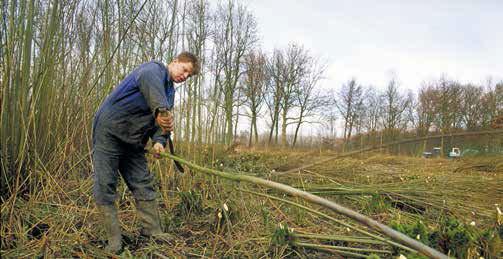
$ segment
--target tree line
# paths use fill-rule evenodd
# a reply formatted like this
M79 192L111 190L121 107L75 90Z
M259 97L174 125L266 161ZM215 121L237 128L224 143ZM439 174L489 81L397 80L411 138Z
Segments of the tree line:
M324 114L328 118L339 115L344 124L341 128L344 144L352 139L352 134L363 135L368 144L373 144L394 141L405 136L423 137L429 134L445 134L463 131L475 131L491 129L491 121L503 115L503 82L493 83L491 79L487 80L486 85L462 84L454 80L450 80L445 77L441 77L437 80L423 83L417 93L411 91L403 92L395 79L391 79L383 90L378 90L373 86L363 86L353 79L344 84L339 90L332 92L333 102ZM332 113L334 106L337 112ZM335 120L327 120L333 124Z

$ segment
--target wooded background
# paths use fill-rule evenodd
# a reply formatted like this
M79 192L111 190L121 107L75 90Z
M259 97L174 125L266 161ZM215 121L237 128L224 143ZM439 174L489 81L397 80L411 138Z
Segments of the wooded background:
M412 136L489 129L491 120L503 114L503 83L488 79L484 85L458 83L445 76L433 81L423 83L417 92L402 90L419 86L400 86L396 79L390 80L383 91L372 85L363 85L350 77L346 84L320 88L320 82L326 76L327 62L296 42L269 52L261 48L256 19L246 5L238 1L227 1L217 4L204 0L168 1L138 1L124 0L108 1L15 0L2 2L1 41L0 55L1 61L1 194L11 193L22 185L36 188L37 172L40 168L63 171L82 166L81 174L89 174L89 169L79 162L89 159L92 118L97 108L114 86L139 64L153 59L168 63L180 51L189 51L201 58L202 72L178 87L175 109L176 119L176 142L186 144L183 152L190 152L204 144L231 144L240 136L245 145L276 145L284 147L317 146L337 147L351 142L353 147L385 142ZM300 136L300 129L321 124L315 136ZM238 133L238 125L247 125L248 130Z

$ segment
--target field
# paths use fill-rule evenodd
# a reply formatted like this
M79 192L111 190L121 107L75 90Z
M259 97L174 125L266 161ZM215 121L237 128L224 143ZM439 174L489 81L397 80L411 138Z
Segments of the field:
M322 196L386 224L455 258L496 258L501 255L502 217L500 209L503 198L503 158L496 156L465 157L457 160L438 158L433 159L365 153L349 157L329 160L300 171L282 173L290 169L334 156L332 152L279 150L218 150L204 149L195 159L198 164L223 171L256 176L283 183ZM156 176L160 195L159 201L164 229L170 234L162 240L147 240L140 237L132 196L121 183L119 205L125 245L121 258L140 257L157 258L190 257L247 258L272 257L343 258L350 257L391 258L402 254L410 258L418 258L413 253L382 241L382 236L358 223L297 198L293 198L276 191L251 184L222 179L195 171L182 175L173 171L170 161L152 161L151 169ZM19 195L2 203L2 256L6 258L33 257L103 257L104 234L100 226L100 219L92 199L92 178L90 173L69 168L67 180L47 172L40 172L41 182L39 192L33 195ZM87 168L89 161L84 160L79 168Z
M503 87L501 37L497 26L503 1L473 1L455 6L455 12L449 12L453 1L417 1L413 4L339 1L245 1L177 0L105 1L16 0L2 1L0 27L0 258L322 258L446 258L502 258L503 221ZM158 195L157 200L165 235L151 239L142 237L134 198L123 182L119 184L117 202L123 235L123 250L118 255L106 254L105 228L117 227L116 217L98 213L93 194L92 150L107 149L112 157L120 157L119 167L133 169L128 156L165 143L161 130L171 136L179 158L163 152L159 161L148 155L148 161ZM182 159L187 172L183 175L174 171L172 159ZM155 203L148 202L149 208L143 210L154 218ZM459 150L460 159L446 159L453 150ZM119 231L115 228L115 247L119 248ZM426 159L420 155L440 156Z

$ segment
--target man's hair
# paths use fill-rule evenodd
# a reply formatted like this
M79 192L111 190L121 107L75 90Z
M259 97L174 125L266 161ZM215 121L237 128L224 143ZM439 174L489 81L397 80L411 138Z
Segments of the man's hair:
M176 59L180 62L187 62L192 63L193 66L192 75L194 75L198 74L200 70L200 66L198 58L193 54L185 51L179 54Z

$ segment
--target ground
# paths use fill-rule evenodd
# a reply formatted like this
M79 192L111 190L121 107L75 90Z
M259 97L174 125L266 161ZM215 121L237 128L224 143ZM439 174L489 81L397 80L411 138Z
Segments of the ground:
M377 154L364 154L330 160L293 173L281 173L287 170L334 156L332 152L277 150L268 150L215 152L207 151L195 159L197 163L224 171L247 174L280 182L327 198L395 228L453 256L466 258L496 255L501 247L501 216L497 209L503 199L503 159L498 156L465 157L460 159L433 159ZM367 229L355 222L297 198L291 199L279 192L254 185L217 178L193 171L182 175L174 172L169 161L152 161L151 169L156 175L160 195L159 202L163 224L170 237L160 242L139 237L139 227L135 213L133 199L122 183L119 189L121 194L118 201L124 236L125 248L121 256L126 258L142 256L158 258L169 257L313 257L348 257L344 253L354 253L354 257L372 254L387 258L400 254L411 256L410 252L398 249L374 239L370 239L347 227L303 209L274 199L250 194L249 190L286 199L317 210L362 229ZM104 234L100 224L100 219L91 196L92 178L86 171L66 177L43 175L43 180L38 193L22 195L2 203L2 242L1 253L3 258L34 257L103 257Z

